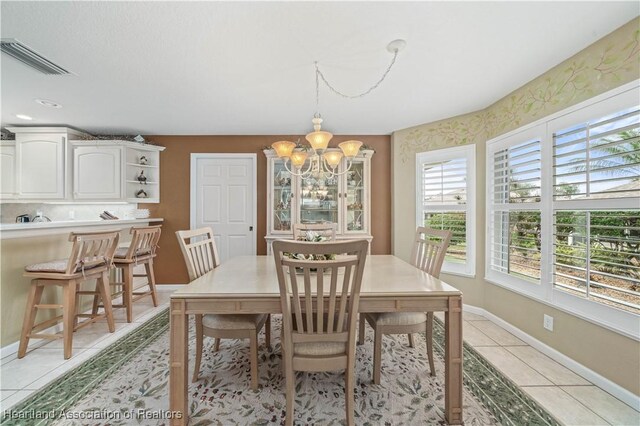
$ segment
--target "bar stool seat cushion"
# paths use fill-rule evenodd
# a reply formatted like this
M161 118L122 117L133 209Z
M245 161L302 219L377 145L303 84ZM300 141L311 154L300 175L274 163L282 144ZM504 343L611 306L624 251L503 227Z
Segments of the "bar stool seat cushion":
M56 272L63 273L66 271L68 263L68 259L61 259L57 260L53 260L41 263L34 264L26 266L25 269L28 272Z
M205 314L202 321L203 325L208 328L219 329L243 329L251 330L256 328L261 322L266 321L267 315L265 314Z
M129 249L128 247L121 247L116 250L114 256L116 258L126 258L126 255ZM147 248L147 249L138 250L134 255L134 256L138 256L145 255L151 253L151 250Z
M69 260L67 259L58 259L26 266L25 269L28 272L65 273L66 271ZM83 266L82 264L77 267L74 272L79 272L84 269L85 271L96 267L105 265L106 262L103 260L91 260L93 261L85 262Z
M423 323L427 321L427 315L424 313L401 312L399 313L375 313L367 314L368 317L372 319L376 324L381 325L411 325Z

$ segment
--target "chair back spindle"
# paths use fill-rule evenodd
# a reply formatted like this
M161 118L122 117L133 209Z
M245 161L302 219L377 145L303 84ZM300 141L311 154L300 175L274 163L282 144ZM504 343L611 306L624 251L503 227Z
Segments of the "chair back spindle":
M176 233L188 270L190 280L192 281L219 266L220 261L211 227L205 227L193 230L177 231Z
M313 232L323 237L329 241L334 241L336 238L336 234L337 224L329 222L327 223L315 224L311 224L297 223L293 224L293 232L294 240L305 240L308 232Z
M119 233L116 231L103 231L105 232L85 233L71 233L68 240L73 243L72 249L68 261L65 273L69 275L95 267L105 265L110 267L112 263L114 254L119 240Z
M325 242L321 243L277 240L273 243L273 247L280 289L285 336L291 336L290 343L337 342L342 343L349 341L350 333L355 333L355 328L361 283L368 246L368 241ZM334 260L301 260L288 257L287 253L303 254L307 257L323 255L336 255Z
M416 231L413 249L411 257L411 264L433 276L439 278L440 273L447 249L451 239L452 232L448 230L441 230L423 227L418 227Z
M139 257L151 255L154 256L157 249L159 240L161 235L161 229L162 225L154 225L156 226L136 227L132 227L130 231L132 235L132 239L126 254L125 258L129 260L134 260Z

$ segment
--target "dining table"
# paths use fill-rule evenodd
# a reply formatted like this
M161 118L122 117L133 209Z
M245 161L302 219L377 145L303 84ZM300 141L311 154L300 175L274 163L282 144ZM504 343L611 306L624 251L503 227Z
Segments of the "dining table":
M282 312L276 267L273 256L239 256L230 259L172 294L170 302L170 408L172 425L188 425L189 404L188 353L188 335L189 315L214 313L219 314L277 314ZM445 348L444 363L444 419L451 425L463 424L463 397L462 292L393 255L368 255L366 261L361 287L359 306L359 313L388 312L418 312L443 311Z

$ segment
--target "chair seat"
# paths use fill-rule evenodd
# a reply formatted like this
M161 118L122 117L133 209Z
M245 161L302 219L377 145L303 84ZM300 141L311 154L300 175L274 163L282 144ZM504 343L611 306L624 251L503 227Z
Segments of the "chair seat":
M34 264L29 265L25 267L25 271L30 272L65 273L66 271L69 260L67 259L59 259L40 263ZM105 261L99 260L93 260L95 261L86 262L84 265L78 266L74 272L79 272L83 270L87 270L101 266L105 265Z
M129 249L129 247L121 247L116 250L113 257L123 259L121 258L126 258L126 255ZM140 256L150 254L151 250L147 248L147 249L138 250L134 255L135 256Z
M378 325L413 325L423 323L427 321L427 313L400 312L398 313L376 313L368 314L366 315L374 321Z
M298 343L294 344L294 355L303 356L325 356L345 354L347 350L347 344L343 342L317 342L313 343Z
M224 330L229 329L238 329L247 330L256 329L258 325L267 319L267 314L205 314L202 321L204 327L215 329L220 329Z

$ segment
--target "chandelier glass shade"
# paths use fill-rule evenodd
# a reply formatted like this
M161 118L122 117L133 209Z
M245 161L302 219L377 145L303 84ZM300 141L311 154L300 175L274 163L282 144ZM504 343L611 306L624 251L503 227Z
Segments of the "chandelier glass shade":
M311 174L317 174L321 173L327 176L333 176L345 174L351 167L354 158L358 155L362 142L355 140L349 140L338 144L338 148L328 148L328 144L333 135L331 133L317 130L308 134L306 138L310 145L308 148L300 147L296 143L284 140L275 142L271 145L278 157L283 159L285 167L291 174L298 176L305 176ZM341 172L336 171L343 158L348 158L347 168ZM307 160L310 160L307 167L303 172L302 169ZM292 168L288 167L290 161Z

